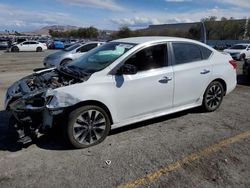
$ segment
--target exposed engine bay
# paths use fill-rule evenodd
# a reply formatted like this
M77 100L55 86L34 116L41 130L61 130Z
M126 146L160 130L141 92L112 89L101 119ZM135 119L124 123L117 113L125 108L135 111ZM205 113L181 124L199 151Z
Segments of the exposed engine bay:
M38 71L16 82L7 90L5 108L10 111L13 115L15 122L14 128L17 130L19 138L19 142L26 143L31 142L34 137L40 132L43 132L47 125L49 123L51 127L53 117L50 113L46 106L52 99L52 97L46 95L47 92L61 87L68 86L74 84L80 83L86 80L90 76L79 76L79 74L73 74L70 70L65 68L59 69L52 68ZM46 121L51 121L48 123L46 125Z

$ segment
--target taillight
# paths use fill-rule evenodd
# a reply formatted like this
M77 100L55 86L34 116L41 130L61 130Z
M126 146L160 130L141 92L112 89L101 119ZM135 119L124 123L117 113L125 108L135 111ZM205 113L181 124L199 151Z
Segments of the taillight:
M235 70L237 68L237 64L236 60L230 60L229 62L233 67Z

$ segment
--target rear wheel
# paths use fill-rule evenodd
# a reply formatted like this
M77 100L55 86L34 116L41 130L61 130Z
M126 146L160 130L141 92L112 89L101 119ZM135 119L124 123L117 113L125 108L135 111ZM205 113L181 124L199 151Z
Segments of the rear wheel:
M212 81L214 82L210 83L205 92L203 99L203 104L202 106L205 111L209 112L216 111L214 110L218 109L222 102L224 96L224 92L225 92L223 87L221 83L217 81Z
M42 52L42 48L41 47L37 47L36 50L36 52Z
M88 105L88 106L81 107L75 110L70 113L68 123L65 130L66 136L70 143L70 144L76 148L86 148L97 144L102 142L107 136L110 130L111 126L110 120L109 117L105 111L101 108L97 106L92 105Z

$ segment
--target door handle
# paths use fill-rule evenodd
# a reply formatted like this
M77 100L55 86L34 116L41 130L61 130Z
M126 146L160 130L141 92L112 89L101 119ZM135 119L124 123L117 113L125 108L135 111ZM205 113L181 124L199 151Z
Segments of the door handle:
M205 69L201 72L199 73L201 74L206 74L210 73L210 70Z
M172 80L172 78L165 76L163 78L158 81L161 83L167 83Z

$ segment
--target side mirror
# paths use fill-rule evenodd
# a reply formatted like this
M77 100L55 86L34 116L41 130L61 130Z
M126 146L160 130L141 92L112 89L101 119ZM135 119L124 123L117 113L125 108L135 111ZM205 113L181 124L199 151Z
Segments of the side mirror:
M129 64L124 64L123 66L118 69L116 74L119 75L132 75L137 73L137 67L133 65Z

